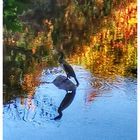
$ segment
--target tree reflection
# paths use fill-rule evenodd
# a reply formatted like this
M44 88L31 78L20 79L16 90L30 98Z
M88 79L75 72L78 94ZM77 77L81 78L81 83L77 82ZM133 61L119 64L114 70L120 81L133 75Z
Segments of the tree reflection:
M90 40L89 44L80 46L75 49L76 53L74 55L70 55L70 61L77 64L77 63L82 65L91 70L92 73L96 75L101 75L104 77L112 76L115 75L119 75L123 76L135 74L137 73L137 35L136 37L137 31L137 16L136 18L137 7L135 2L134 2L126 4L127 5L123 7L122 6L119 10L118 7L112 11L112 15L107 17L103 19L103 25L101 29L97 34L93 35L90 36Z
M30 97L33 97L36 88L39 84L39 77L42 71L45 67L57 65L52 50L62 48L69 57L69 61L74 64L79 64L84 66L94 74L105 78L116 75L127 76L137 76L137 15L136 17L137 9L136 1L128 0L121 1L109 0L99 1L101 0L93 1L84 0L84 1L75 0L74 2L64 1L56 1L54 8L51 1L50 8L48 2L43 0L39 2L41 7L38 10L38 1L33 2L36 7L32 8L32 10L28 10L20 15L20 22L26 22L23 29L23 32L15 32L11 29L7 28L10 22L6 23L8 16L13 22L11 23L19 22L19 19L15 20L18 16L18 10L13 13L15 18L11 18L12 14L6 15L7 13L11 13L11 9L16 10L17 5L14 5L16 1L11 2L12 6L10 10L8 6L9 0L4 4L9 9L4 9L5 26L4 27L4 40L3 38L4 47L3 51L4 55L3 64L4 68L3 72L4 94L4 104L17 96L21 96L26 95ZM25 2L28 6L29 2ZM47 12L47 16L43 14Z

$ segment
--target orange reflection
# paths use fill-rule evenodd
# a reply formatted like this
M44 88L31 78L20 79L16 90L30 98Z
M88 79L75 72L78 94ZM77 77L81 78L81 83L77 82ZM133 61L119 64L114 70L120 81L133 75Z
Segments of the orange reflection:
M76 55L70 56L70 61L74 64L80 64L84 66L96 75L96 74L105 77L118 75L122 75L123 76L127 74L127 70L131 67L136 66L137 62L137 11L137 7L136 2L122 1L119 6L118 9L113 9L111 15L112 16L107 17L104 19L102 28L99 32L94 35L90 36L90 41L88 45L84 45L77 47L76 51Z
M94 101L96 98L97 96L98 98L98 94L94 91L95 92L90 93L87 97L86 101L89 103Z
M27 92L27 105L30 110L30 108L32 109L34 108L34 104L32 100L33 96L34 96L36 87L38 87L40 84L40 79L39 79L41 75L42 71L46 65L42 64L38 65L33 64L35 65L34 71L26 74L24 76L22 84L22 89L26 94ZM24 98L21 97L20 100L22 106L24 103Z

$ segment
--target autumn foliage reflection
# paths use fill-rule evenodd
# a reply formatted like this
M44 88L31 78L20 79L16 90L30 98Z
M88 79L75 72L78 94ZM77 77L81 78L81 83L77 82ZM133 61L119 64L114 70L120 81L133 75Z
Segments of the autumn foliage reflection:
M136 2L131 2L125 3L125 5L122 1L121 3L117 8L113 9L110 16L104 18L100 32L94 35L91 35L89 44L85 45L79 46L76 48L76 52L75 54L70 56L70 60L72 63L76 63L81 64L92 71L93 73L101 76L106 77L113 75L120 75L124 76L128 74L129 73L129 69L136 67L137 63L137 19L136 15L137 11L137 7Z
M34 106L32 102L32 99L35 93L36 86L37 88L40 84L40 78L42 71L47 65L46 63L43 64L42 62L41 64L37 64L33 67L36 67L34 68L35 70L31 72L24 74L23 81L21 86L23 91L26 93L28 100L27 99L28 107L29 108L30 108ZM21 95L21 105L23 104L24 100L24 99Z

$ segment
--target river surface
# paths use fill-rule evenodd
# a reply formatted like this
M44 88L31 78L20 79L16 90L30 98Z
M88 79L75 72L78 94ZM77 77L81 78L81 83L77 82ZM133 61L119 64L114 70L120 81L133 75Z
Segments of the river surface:
M53 84L44 82L52 82L57 76L65 74L60 67L57 67L49 69L44 69L40 77L40 85L36 86L34 94L32 97L28 96L20 97L13 98L9 103L4 104L3 113L3 134L4 140L31 140L29 139L38 140L137 140L137 82L136 78L127 78L116 75L114 78L109 78L105 79L101 77L96 76L92 74L87 70L80 66L74 66L73 67L75 71L80 84L76 90L76 94L71 104L63 111L63 115L61 119L56 121L51 119L58 115L57 110L61 102L66 95L66 91L58 88ZM71 79L74 84L76 82L72 79Z

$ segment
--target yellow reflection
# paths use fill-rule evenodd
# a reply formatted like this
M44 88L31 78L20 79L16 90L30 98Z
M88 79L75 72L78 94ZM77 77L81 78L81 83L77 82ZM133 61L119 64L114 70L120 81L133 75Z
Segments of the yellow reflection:
M120 9L115 9L112 13L111 17L105 18L105 24L103 28L96 35L90 36L90 41L89 45L84 45L77 47L76 54L70 57L71 62L75 64L76 63L80 64L91 70L95 75L97 74L104 77L119 75L124 76L127 74L127 70L131 67L136 66L137 62L137 16L136 18L137 11L137 7L136 2L132 2L134 3L129 3L124 7ZM81 49L82 47L82 51L78 51ZM108 24L110 25L112 26L108 26Z

